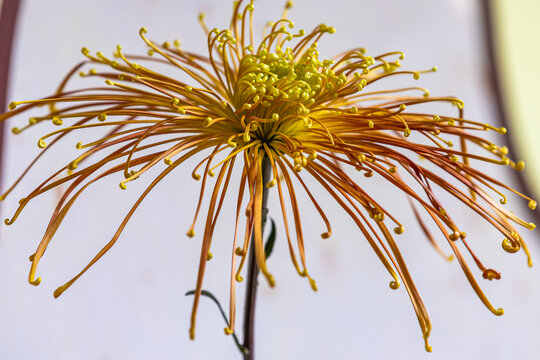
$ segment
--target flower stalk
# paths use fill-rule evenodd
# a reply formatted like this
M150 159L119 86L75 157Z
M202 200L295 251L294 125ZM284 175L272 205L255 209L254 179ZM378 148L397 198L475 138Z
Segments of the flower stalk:
M254 360L255 326L255 314L257 293L259 269L257 265L254 244L252 243L250 248L247 283L244 313L244 322L243 326L244 334L244 360ZM263 232L266 224L268 211L267 204L269 188L264 185L262 200L262 215L261 232ZM263 184L268 184L271 180L271 166L268 157L264 157L262 164ZM252 238L256 235L252 234Z

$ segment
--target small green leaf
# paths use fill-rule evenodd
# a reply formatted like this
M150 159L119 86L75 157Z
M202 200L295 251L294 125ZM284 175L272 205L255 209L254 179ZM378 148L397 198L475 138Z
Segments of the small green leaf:
M220 312L227 326L229 326L229 322L226 314L217 298L209 291L205 290L201 290L201 295L210 298L217 305ZM246 350L245 347L241 345L237 336L236 333L233 333L232 336L237 347L242 354L246 354ZM189 291L184 295L187 296L193 295L197 292L194 290L190 290L192 291Z
M271 222L271 230L265 245L265 254L267 260L270 256L273 250L276 236L276 231L274 219L270 218Z

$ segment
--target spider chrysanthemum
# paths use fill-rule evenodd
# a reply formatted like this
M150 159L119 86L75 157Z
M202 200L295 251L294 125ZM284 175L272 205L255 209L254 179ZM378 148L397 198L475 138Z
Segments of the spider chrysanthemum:
M326 228L320 236L331 237L331 225L316 192L306 184L307 180L318 183L356 224L360 233L369 243L392 278L390 288L396 289L403 283L414 307L428 349L427 340L431 327L427 312L393 237L404 232L404 225L361 186L366 181L387 183L402 191L410 201L415 216L437 250L441 252L421 218L429 218L440 230L441 238L446 240L479 298L497 316L503 311L493 307L481 290L459 249L463 245L472 256L483 277L490 280L501 277L499 273L483 265L466 243L466 235L452 219L452 211L438 200L437 192L446 192L477 213L502 234L504 251L528 250L513 224L533 230L535 226L517 217L503 206L507 202L503 190L513 192L526 199L533 210L536 205L534 201L470 165L471 161L505 165L521 170L525 164L507 158L508 149L482 138L485 131L505 133L505 129L465 119L462 115L463 101L453 97L431 97L426 89L417 86L384 90L370 90L372 84L389 77L406 75L417 80L423 71L401 71L402 52L392 52L370 57L363 48L355 48L327 60L319 57L318 40L336 30L321 24L310 32L296 30L286 14L292 3L287 3L281 19L266 26L260 39L256 42L252 23L254 5L235 1L229 30L208 29L201 15L200 22L207 34L208 54L198 54L182 49L178 42L158 44L147 38L145 27L139 32L148 49L147 55L128 55L119 46L111 59L98 51L94 56L86 47L81 50L87 59L73 68L52 95L38 100L12 102L7 113L0 115L2 121L44 105L50 109L44 114L31 117L27 126L12 129L16 133L50 122L59 128L38 139L38 146L44 150L31 164L29 169L48 148L70 133L97 127L105 131L103 136L76 145L79 152L71 162L64 164L24 198L16 212L5 224L12 224L31 199L61 185L66 185L39 246L31 258L29 282L37 286L41 279L35 277L37 266L56 231L80 194L95 182L107 177L119 180L122 190L133 180L146 177L150 168L158 167L163 169L149 184L137 200L110 241L81 272L54 292L55 298L63 293L114 245L133 213L152 189L166 176L188 159L197 158L199 163L192 171L193 178L202 184L194 219L187 233L191 238L204 199L208 199L192 315L190 334L194 336L196 315L215 226L225 200L236 203L235 224L231 227L230 326L225 329L230 335L235 328L235 283L239 282L250 243L255 249L257 265L272 287L275 281L266 266L261 227L264 188L276 187L292 262L299 275L306 278L315 290L316 286L306 267L300 207L295 194L304 191L312 202L301 206L315 208ZM458 107L454 116L425 113L419 105L426 103L450 103ZM96 86L67 90L68 81L78 73ZM263 169L267 165L271 170L270 182L263 181ZM479 151L469 153L467 145L474 145ZM0 197L5 198L21 178ZM156 71L170 65L171 72ZM235 172L240 181L231 181Z

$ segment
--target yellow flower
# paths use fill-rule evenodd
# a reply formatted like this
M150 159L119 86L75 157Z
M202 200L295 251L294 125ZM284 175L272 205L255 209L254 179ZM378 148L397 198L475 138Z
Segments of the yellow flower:
M201 190L193 221L186 234L191 237L206 194L209 198L204 228L190 333L194 337L196 315L207 261L212 257L210 250L215 226L227 193L236 194L237 207L231 244L230 324L225 333L233 333L235 324L235 282L242 282L241 273L251 241L255 249L257 265L272 287L275 281L266 265L261 228L264 187L276 187L292 262L299 275L307 278L315 291L317 287L306 267L300 208L296 196L297 191L305 191L326 226L322 238L331 237L330 220L317 200L317 193L304 182L309 178L315 180L353 220L392 278L390 288L397 289L403 281L418 318L427 349L431 325L429 317L392 234L402 234L405 226L361 186L367 181L388 183L400 189L409 200L416 218L437 250L442 253L421 217L426 215L434 222L448 243L474 290L486 306L498 316L504 312L492 306L481 290L458 248L460 242L470 252L484 279L501 278L499 273L484 266L468 247L465 234L452 219L452 209L447 209L437 198L437 192L446 191L494 226L503 236L502 248L510 253L527 248L513 224L533 230L535 226L520 219L502 206L507 200L501 189L515 193L528 200L530 208L537 206L534 201L477 169L470 161L507 165L521 171L525 164L507 158L508 149L491 143L477 133L491 130L504 134L507 130L462 118L463 101L453 97L431 97L426 89L415 86L405 88L371 91L371 84L389 77L407 75L417 80L424 71L401 71L402 52L392 52L370 57L363 48L355 48L327 60L319 56L318 39L336 31L332 26L320 25L310 32L296 30L286 14L292 3L286 4L282 19L267 25L260 41L256 41L252 24L254 5L235 1L229 30L208 29L201 15L200 21L207 34L208 54L198 54L182 49L178 41L159 45L147 38L145 27L139 32L148 49L147 55L127 55L119 45L112 58L83 48L82 53L88 59L72 68L53 95L37 100L13 102L8 113L0 115L0 121L44 105L50 109L44 115L31 117L27 126L12 129L15 134L50 121L59 128L37 140L44 152L68 133L90 128L102 128L106 131L102 137L77 144L80 154L59 169L23 199L15 215L5 223L11 224L30 201L41 194L63 184L68 186L59 201L37 250L31 255L30 284L38 285L41 279L35 277L37 265L65 216L81 193L99 179L124 175L119 185L124 190L130 181L147 176L146 172L153 167L164 167L161 173L153 179L128 213L111 240L80 273L53 292L56 298L65 291L113 246L134 212L148 194L162 179L188 159L196 157L200 160L192 173L193 179L201 181ZM419 105L431 102L456 104L458 111L454 116L424 113ZM93 81L104 81L106 85L66 91L66 84L80 71L81 76ZM484 155L467 152L468 143L483 149ZM154 70L168 64L176 72L164 73ZM268 165L271 171L270 181L264 181L263 170ZM235 172L241 175L238 183L231 181ZM186 80L178 79L178 70L182 71ZM11 192L20 179L0 197ZM493 194L501 197L500 204L492 198ZM285 211L290 205L293 218ZM292 219L294 235L288 227Z

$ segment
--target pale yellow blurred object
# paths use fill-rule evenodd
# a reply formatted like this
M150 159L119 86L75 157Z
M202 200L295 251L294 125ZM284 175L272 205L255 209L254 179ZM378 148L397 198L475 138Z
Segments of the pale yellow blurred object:
M526 171L522 173L527 179L532 191L537 197L540 193L540 183L534 179L540 179L540 161L537 156L540 152L540 115L538 111L540 92L538 85L540 81L540 68L538 64L540 57L540 23L538 19L540 12L540 0L521 0L517 1L499 0L493 0L495 48L498 59L498 70L501 77L502 93L507 111L510 131L516 153L525 161Z

